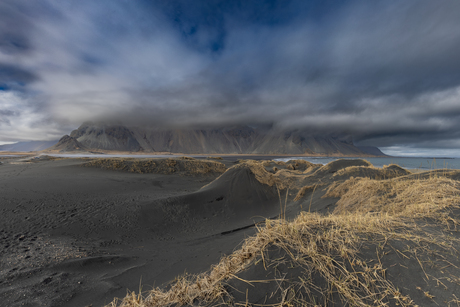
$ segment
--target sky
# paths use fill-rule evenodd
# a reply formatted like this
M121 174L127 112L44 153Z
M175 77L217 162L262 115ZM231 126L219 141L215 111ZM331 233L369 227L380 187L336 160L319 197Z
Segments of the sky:
M145 0L0 0L0 144L20 141L58 139L87 121L120 121L128 125L145 125L163 127L190 127L246 125L256 126L269 125L279 130L300 129L319 135L351 135L356 145L378 146L387 154L460 156L460 0L390 0L332 1L282 0L278 1L170 0L149 1Z

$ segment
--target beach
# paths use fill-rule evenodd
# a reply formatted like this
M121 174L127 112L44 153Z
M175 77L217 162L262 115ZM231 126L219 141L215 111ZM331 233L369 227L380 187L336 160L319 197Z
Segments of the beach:
M323 166L299 160L287 162L212 157L196 159L188 157L160 158L64 158L41 156L37 158L12 157L2 158L0 168L0 226L0 300L4 306L103 306L126 296L128 290L147 293L154 288L168 289L173 281L185 274L197 274L208 271L224 257L236 252L243 246L243 240L256 236L268 221L273 221L273 228L280 219L293 223L305 213L327 217L335 211L365 210L355 204L336 205L347 193L332 189L352 178L364 177L374 180L389 180L405 177L420 180L433 176L422 173L413 174L399 167L375 168L363 160L339 160ZM447 281L426 267L414 266L401 255L399 259L388 251L388 272L394 275L392 281L413 299L418 287L430 286L429 290L440 300L454 300L454 294L460 291L459 284L454 280ZM246 287L253 288L250 298L252 304L277 303L282 294L272 282L264 288L252 287L241 281L267 277L268 272L250 264L261 256L253 253L239 270L233 272L239 277L224 280L229 289L239 289L231 293L235 303L248 299ZM448 233L452 250L443 259L452 263L451 273L458 271L458 252L453 252L458 245L458 231L449 226ZM403 288L407 282L393 264L403 263L411 269L407 276L414 279L414 287ZM458 171L438 171L436 175L456 184L460 177ZM271 260L286 256L286 250L272 248L268 253ZM425 306L436 305L439 301L424 297L416 303ZM433 235L446 232L446 228L431 225ZM436 281L430 275L442 281L448 290L430 285ZM375 249L375 242L366 241L365 246ZM336 305L340 307L340 295L336 295ZM274 298L266 298L269 289ZM362 253L363 257L371 257L370 253ZM395 239L394 246L402 243ZM204 299L197 296L196 303Z
M150 221L141 222L141 210L155 199L177 197L194 191L213 180L215 176L194 177L148 174L134 174L80 167L81 160L64 159L34 162L5 162L1 170L1 245L2 273L0 286L2 301L10 306L20 306L24 303L31 306L69 306L102 305L111 301L114 296L125 296L127 288L137 289L142 275L143 284L160 284L183 272L204 269L207 264L201 264L203 255L211 262L218 260L223 253L229 253L243 238L243 234L231 235L234 244L218 244L194 243L194 236L184 236L168 231L160 235L149 230ZM197 239L216 234L206 233ZM185 261L190 265L179 265Z

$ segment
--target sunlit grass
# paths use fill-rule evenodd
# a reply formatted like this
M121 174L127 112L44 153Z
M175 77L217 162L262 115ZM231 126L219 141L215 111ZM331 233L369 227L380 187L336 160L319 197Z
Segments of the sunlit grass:
M415 306L413 299L395 286L386 274L388 268L384 258L390 245L393 252L414 262L425 276L430 279L425 270L428 262L432 270L438 258L445 259L445 255L458 255L455 246L459 245L458 235L452 235L460 221L456 213L460 207L460 182L444 177L441 172L434 172L430 175L417 177L395 166L378 169L368 166L352 166L336 171L332 177L341 178L345 174L360 174L364 177L328 182L328 189L324 197L338 198L337 206L333 213L326 215L303 212L293 221L283 219L269 220L259 225L257 234L246 239L239 248L202 274L180 276L166 289L158 288L142 293L130 292L125 298L114 300L108 307L151 306L212 305L251 306L251 302L235 300L232 296L232 281L243 279L238 274L260 264L268 271L273 270L273 281L278 282L277 299L275 306L322 306L348 304L352 306ZM278 186L279 177L265 171L260 163L248 162L257 178L262 182ZM277 270L281 265L290 267L298 273L296 278L287 281ZM315 186L306 186L299 189L295 200L299 200L307 193L315 191ZM460 302L454 294L445 305L457 307ZM254 287L269 280L243 280L248 284ZM429 291L420 288L420 293L430 300L436 299ZM450 278L448 272L439 269L439 274ZM287 182L284 186L287 190L295 185ZM440 278L435 278L445 287ZM370 168L373 175L368 177Z

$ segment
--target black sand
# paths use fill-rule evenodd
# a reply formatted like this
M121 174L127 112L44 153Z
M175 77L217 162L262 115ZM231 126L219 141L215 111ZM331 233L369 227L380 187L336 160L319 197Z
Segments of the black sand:
M332 162L323 167L305 162L279 163L273 162L238 164L235 157L227 157L222 160L208 159L210 167L204 167L203 162L195 169L190 159L156 160L155 164L132 162L136 160L95 163L83 167L90 159L55 159L44 156L38 159L2 158L0 168L0 306L101 306L126 295L127 290L138 292L141 282L143 291L167 284L183 273L202 273L239 246L243 239L256 233L255 224L269 218L278 218L281 211L288 220L292 220L302 211L328 213L334 210L338 198L323 198L330 183L353 177L404 177L409 172L393 165L384 171L370 167L368 162L361 160L345 160ZM411 256L402 256L388 249L388 276L392 276L395 285L413 298L419 296L420 288L435 293L440 302L447 302L457 290L454 279L446 292L432 279L428 289L422 277L427 273L437 277L437 271L422 270ZM244 302L250 287L253 303L266 302L266 292L278 284L268 284L264 287L253 288L235 279L228 284L241 291L233 293L235 298ZM268 273L259 266L251 266L241 277L259 280ZM458 253L452 253L446 259L454 264L449 269L454 275L458 275ZM438 304L431 299L419 297L415 301L427 306ZM455 171L450 178L457 180L459 175ZM223 164L224 168L210 165L217 162ZM453 238L459 236L456 231L449 234ZM416 174L417 178L430 175ZM399 269L398 262L406 269ZM418 278L407 285L411 278ZM375 250L373 246L364 250Z
M70 159L55 160L39 159L30 163L6 158L0 170L0 251L1 255L0 300L4 306L100 306L111 301L115 297L123 297L128 289L138 290L141 277L143 289L169 281L179 274L201 272L220 259L222 254L229 254L246 236L254 233L254 228L247 227L266 217L275 216L279 213L278 197L274 191L253 180L244 172L230 176L225 175L220 181L200 190L205 185L213 181L219 174L195 176L148 174L138 174L79 166L86 160Z

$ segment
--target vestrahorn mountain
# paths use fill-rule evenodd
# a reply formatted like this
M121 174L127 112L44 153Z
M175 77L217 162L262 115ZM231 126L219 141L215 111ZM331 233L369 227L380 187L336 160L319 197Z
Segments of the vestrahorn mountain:
M221 128L203 129L169 129L134 127L115 124L105 124L88 122L71 132L70 136L66 136L56 145L49 150L72 151L93 150L143 152L160 152L194 154L272 154L346 156L383 155L376 147L371 148L372 152L369 152L369 148L361 149L353 145L351 138L344 138L328 136L320 136L310 135L306 132L301 130L280 131L266 128L254 128L247 126L237 126Z

